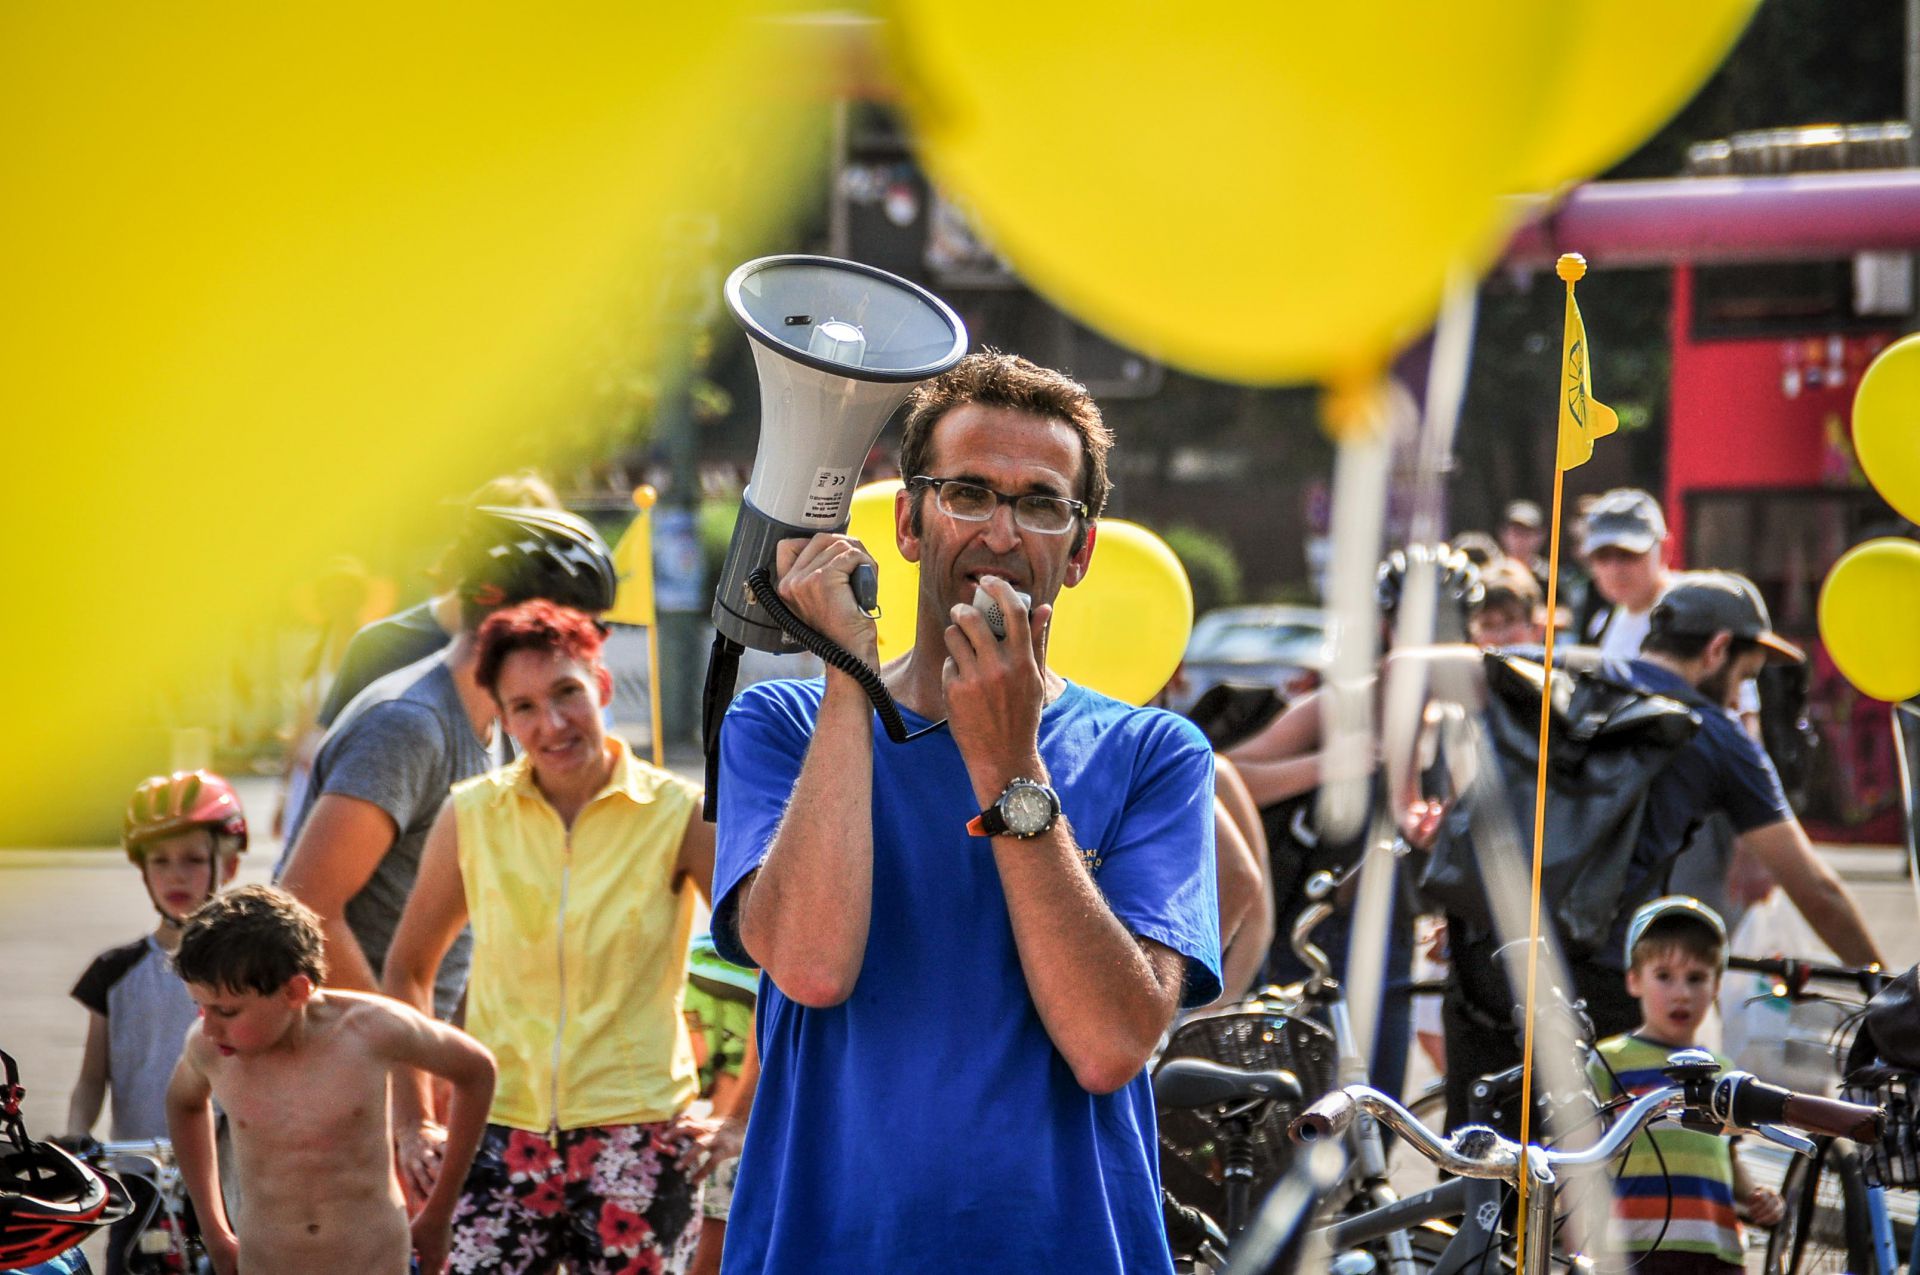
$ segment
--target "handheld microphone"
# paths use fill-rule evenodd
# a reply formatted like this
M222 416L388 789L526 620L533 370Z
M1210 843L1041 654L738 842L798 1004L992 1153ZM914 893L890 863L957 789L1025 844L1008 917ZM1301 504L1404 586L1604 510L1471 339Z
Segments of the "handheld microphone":
M983 586L977 586L975 595L971 603L974 608L982 612L991 631L997 639L1004 640L1006 636L1006 626L1005 615L1001 606ZM1015 592L1024 606L1031 607L1031 596L1017 590Z

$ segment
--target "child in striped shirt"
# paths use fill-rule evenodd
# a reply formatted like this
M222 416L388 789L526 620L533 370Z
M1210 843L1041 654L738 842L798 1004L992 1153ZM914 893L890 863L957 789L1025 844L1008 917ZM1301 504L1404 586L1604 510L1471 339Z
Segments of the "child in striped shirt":
M1756 1224L1771 1225L1784 1213L1777 1193L1750 1183L1728 1137L1664 1123L1634 1139L1615 1183L1615 1239L1622 1252L1633 1255L1634 1275L1737 1275L1744 1267L1744 1247L1735 1201ZM1601 1041L1594 1079L1600 1097L1636 1096L1669 1083L1662 1071L1671 1052L1696 1046L1696 1037L1717 995L1728 952L1725 925L1714 911L1693 898L1668 895L1637 910L1627 934L1627 989L1641 1005L1642 1021L1638 1030Z

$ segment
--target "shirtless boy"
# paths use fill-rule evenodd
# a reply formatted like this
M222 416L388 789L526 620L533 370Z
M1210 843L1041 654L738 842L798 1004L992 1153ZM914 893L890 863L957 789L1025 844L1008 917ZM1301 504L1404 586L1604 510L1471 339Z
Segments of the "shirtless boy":
M421 1271L437 1275L445 1268L452 1212L486 1119L494 1083L494 1062L487 1049L463 1033L384 997L323 989L323 937L315 914L277 888L254 885L217 897L192 913L174 961L200 1011L168 1091L167 1106L173 1143L219 1275L300 1275L349 1271L371 1275L400 1275L408 1270L409 1249L418 1250ZM444 1077L453 1086L443 1173L411 1229L394 1169L389 1114L389 1074L404 1065ZM210 1097L226 1112L246 1193L236 1235L221 1204Z

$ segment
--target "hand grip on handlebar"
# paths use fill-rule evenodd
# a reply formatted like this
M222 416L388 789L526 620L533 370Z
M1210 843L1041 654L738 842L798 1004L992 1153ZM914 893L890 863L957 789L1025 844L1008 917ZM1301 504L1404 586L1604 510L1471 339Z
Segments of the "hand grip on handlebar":
M1884 1134L1885 1111L1878 1108L1795 1092L1761 1081L1746 1072L1728 1072L1715 1084L1712 1097L1712 1113L1725 1124L1741 1128L1754 1128L1764 1124L1783 1124L1826 1135L1844 1137L1863 1144L1877 1143Z
M1337 1089L1317 1099L1289 1125L1289 1137L1297 1144L1306 1145L1340 1136L1350 1125L1357 1111L1357 1103L1344 1089Z

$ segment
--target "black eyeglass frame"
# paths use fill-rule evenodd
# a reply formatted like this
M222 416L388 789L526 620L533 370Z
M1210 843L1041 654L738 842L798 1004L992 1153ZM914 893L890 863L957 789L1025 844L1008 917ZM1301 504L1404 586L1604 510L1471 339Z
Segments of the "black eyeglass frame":
M995 498L994 512L1003 504L1013 507L1014 524L1037 535L1062 535L1072 530L1073 520L1056 530L1036 528L1020 521L1020 505L1022 501L1035 500L1069 507L1073 517L1085 520L1089 518L1090 509L1086 502L1072 498L1036 492L1011 495L997 490L971 478L955 477L938 478L927 475L917 475L907 480L908 490L933 489L938 504L941 488L951 484L959 484L986 492ZM964 521L990 521L992 513L977 519L958 514L941 506L942 513Z

